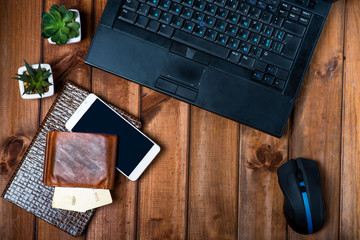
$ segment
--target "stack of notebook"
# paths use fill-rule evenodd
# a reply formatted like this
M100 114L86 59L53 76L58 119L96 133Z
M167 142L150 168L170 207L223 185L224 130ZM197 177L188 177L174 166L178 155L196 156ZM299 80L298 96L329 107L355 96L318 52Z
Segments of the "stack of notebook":
M54 187L44 185L43 178L46 140L47 134L51 131L57 131L66 132L65 124L86 97L88 96L89 92L81 88L70 82L67 82L57 97L37 132L21 161L3 192L2 197L29 212L68 233L74 236L80 236L84 230L95 210L90 210L83 213L58 209L52 207L52 203L54 191ZM125 118L137 128L141 128L141 122L129 114L114 107L112 108Z

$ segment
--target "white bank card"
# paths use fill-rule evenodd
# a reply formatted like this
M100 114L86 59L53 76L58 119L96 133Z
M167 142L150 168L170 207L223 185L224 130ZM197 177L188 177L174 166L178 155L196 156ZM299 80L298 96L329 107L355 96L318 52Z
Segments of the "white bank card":
M88 210L102 206L112 203L112 200L110 192L108 189L102 189L82 188L60 187L55 187L52 205L53 208L56 208L80 212L85 212Z

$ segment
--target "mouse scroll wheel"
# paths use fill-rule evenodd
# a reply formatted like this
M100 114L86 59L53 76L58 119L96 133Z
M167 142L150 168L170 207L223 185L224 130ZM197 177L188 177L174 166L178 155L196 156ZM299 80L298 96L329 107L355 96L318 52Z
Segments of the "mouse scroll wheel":
M302 170L297 169L297 177L299 181L299 182L303 182L304 180L303 175L301 171Z

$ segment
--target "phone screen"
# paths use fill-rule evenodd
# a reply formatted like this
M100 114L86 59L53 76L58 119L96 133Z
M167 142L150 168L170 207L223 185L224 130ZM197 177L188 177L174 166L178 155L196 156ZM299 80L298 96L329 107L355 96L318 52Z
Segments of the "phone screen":
M136 167L153 146L155 144L146 137L106 105L97 98L94 102L72 129L73 132L82 132L101 133L118 135L118 151L117 168L126 175L129 176Z

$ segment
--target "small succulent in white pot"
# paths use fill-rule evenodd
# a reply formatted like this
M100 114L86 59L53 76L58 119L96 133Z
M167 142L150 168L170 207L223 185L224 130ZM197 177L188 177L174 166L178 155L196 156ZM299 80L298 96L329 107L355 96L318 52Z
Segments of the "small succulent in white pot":
M25 60L25 66L19 68L17 76L19 77L13 78L19 81L19 85L21 97L25 99L33 99L49 97L54 94L54 83L51 68L49 64L41 64L29 65Z
M73 43L80 42L81 38L81 28L80 15L79 11L75 9L69 9L68 11L64 5L61 6L53 5L48 12L43 12L42 15L43 22L41 23L42 35L43 38L48 39L49 42L53 44L62 45L69 43Z

